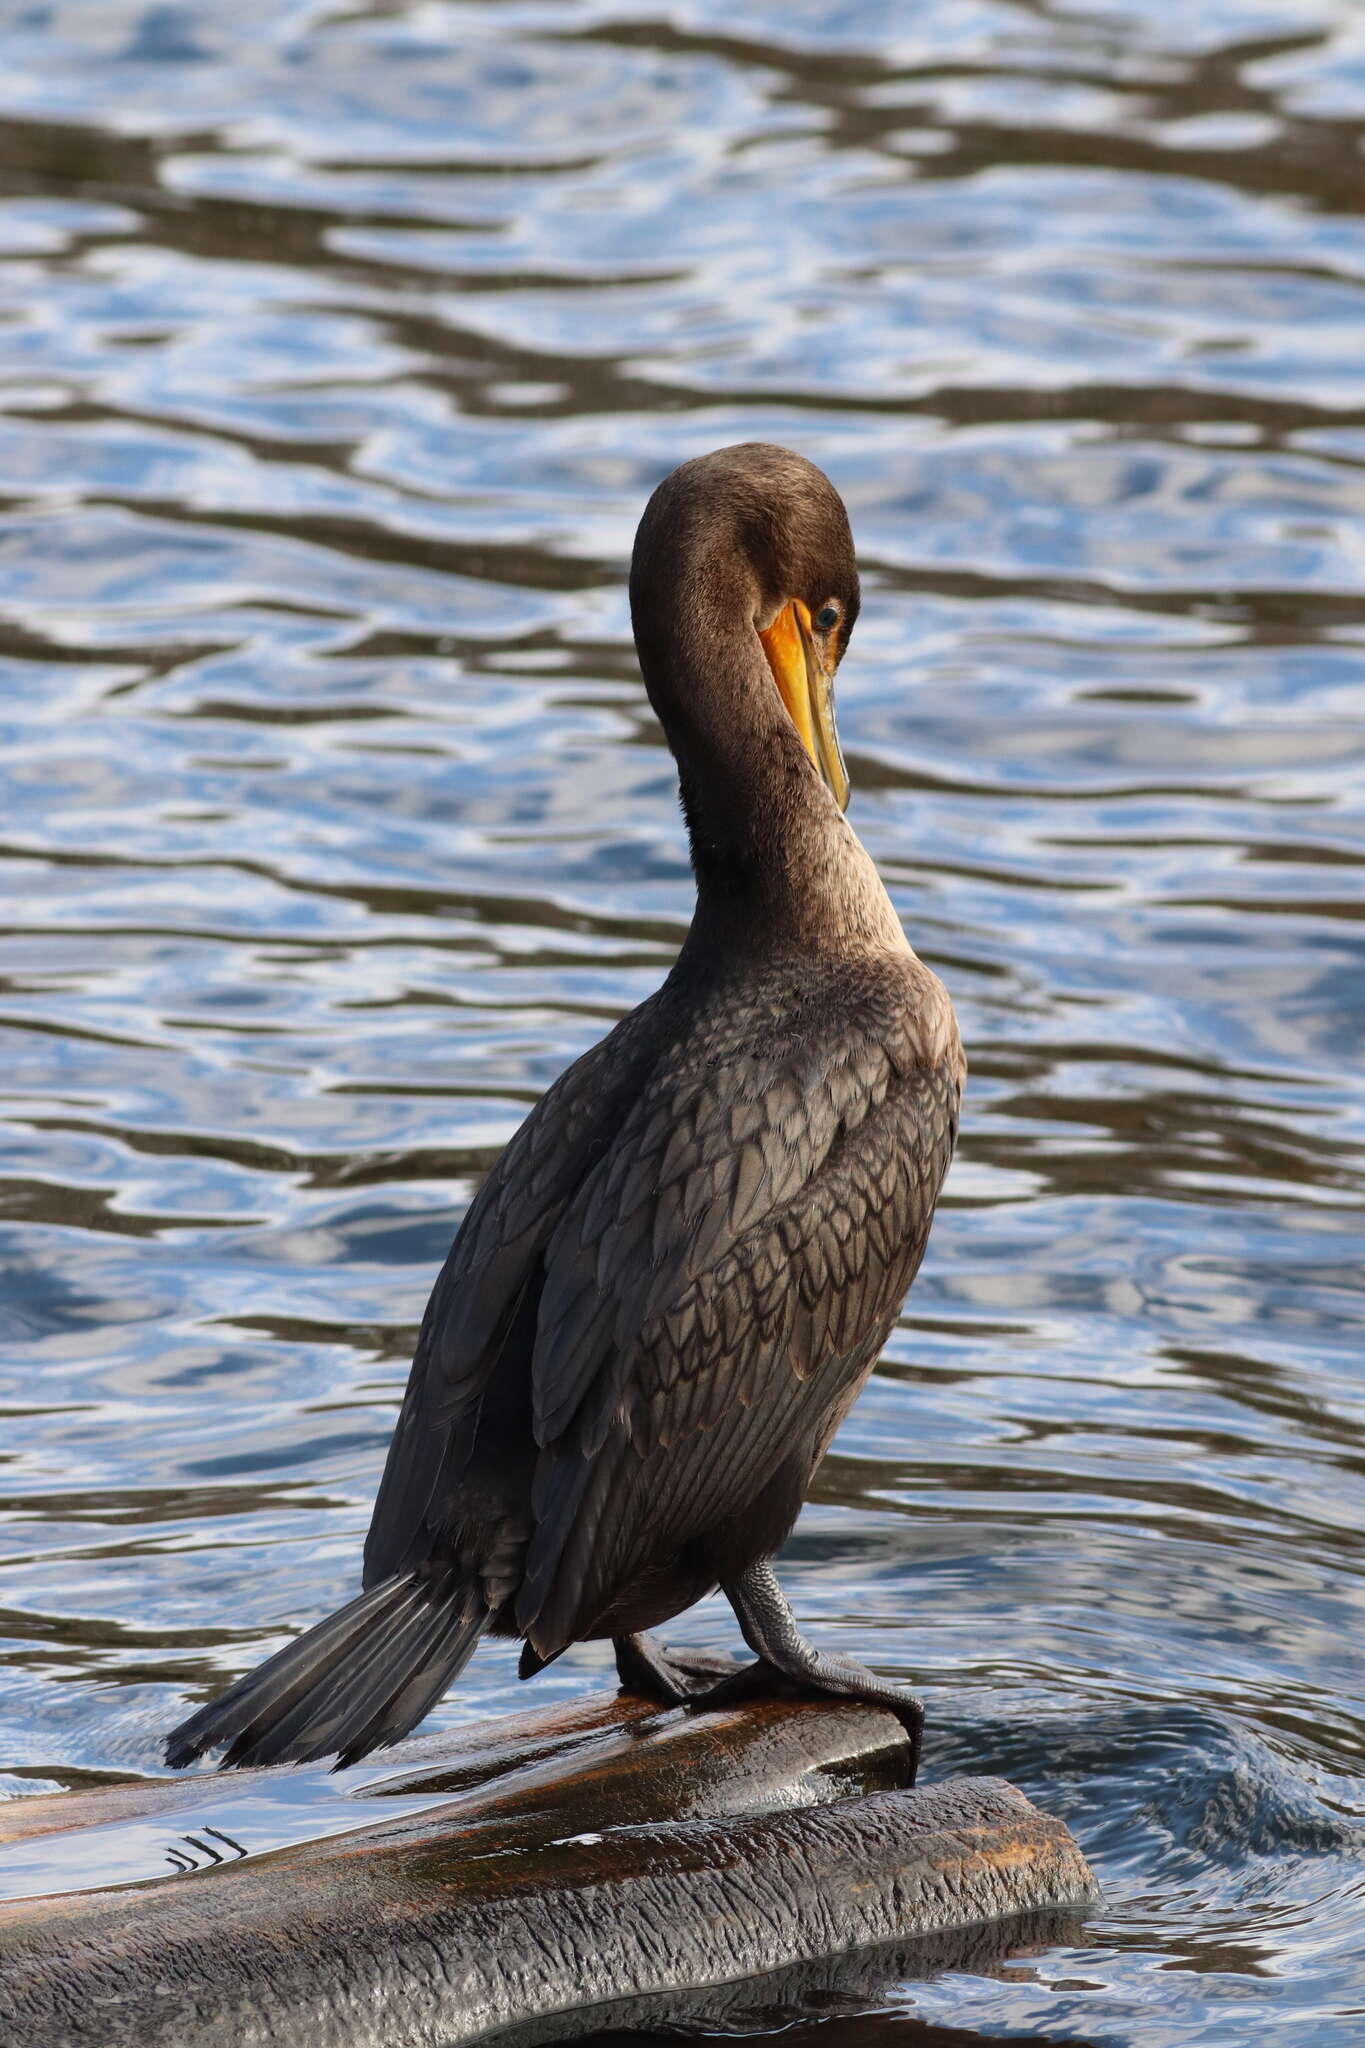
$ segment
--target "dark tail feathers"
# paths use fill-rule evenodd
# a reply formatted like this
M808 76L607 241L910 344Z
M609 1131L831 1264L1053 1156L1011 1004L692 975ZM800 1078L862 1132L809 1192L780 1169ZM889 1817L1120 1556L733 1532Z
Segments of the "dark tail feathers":
M313 1760L339 1752L338 1768L402 1737L424 1717L468 1660L492 1617L468 1587L429 1572L394 1575L368 1590L283 1649L174 1729L167 1740L166 1763L179 1768L211 1748L228 1744L223 1767Z

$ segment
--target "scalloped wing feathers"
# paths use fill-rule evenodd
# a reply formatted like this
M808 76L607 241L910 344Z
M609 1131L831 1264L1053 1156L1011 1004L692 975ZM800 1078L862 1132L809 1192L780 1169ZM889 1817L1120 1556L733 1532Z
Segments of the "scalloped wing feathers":
M878 1353L921 1258L956 1132L963 1066L949 1003L938 981L909 953L836 965L826 986L769 978L761 998L742 984L670 1015L666 989L559 1080L510 1144L473 1205L432 1297L367 1547L367 1578L441 1549L463 1552L544 1658L589 1632L632 1580L742 1511L788 1460L811 1470ZM490 1400L520 1400L524 1466L490 1483L478 1419Z

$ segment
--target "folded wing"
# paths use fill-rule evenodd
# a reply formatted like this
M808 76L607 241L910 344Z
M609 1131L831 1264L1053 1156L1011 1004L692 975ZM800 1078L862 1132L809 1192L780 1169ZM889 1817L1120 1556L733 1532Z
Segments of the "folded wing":
M610 1150L590 1172L547 1243L532 1366L535 1529L515 1613L542 1657L589 1633L625 1585L740 1512L790 1463L804 1482L877 1355L921 1258L957 1128L961 1065L955 1050L926 1066L913 1013L888 1022L878 1009L878 1030L850 1030L847 1013L835 1038L791 1042L775 1057L719 1059L668 1073L645 1091Z

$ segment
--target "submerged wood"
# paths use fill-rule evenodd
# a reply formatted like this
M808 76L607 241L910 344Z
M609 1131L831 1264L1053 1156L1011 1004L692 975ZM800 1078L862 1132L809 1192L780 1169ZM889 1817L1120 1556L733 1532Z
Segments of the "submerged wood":
M899 1723L879 1709L851 1702L775 1698L705 1715L661 1712L621 1695L422 1738L350 1773L312 1779L328 1802L330 1836L251 1854L271 1798L309 1784L291 1767L160 1780L17 1802L0 1810L0 2034L8 2048L245 2048L287 2040L291 2048L449 2048L512 2031L518 2041L560 2039L683 1998L688 2008L758 1973L802 1970L873 1944L931 1941L934 1967L954 1960L952 1936L979 1968L983 1942L993 1958L1093 1903L1094 1881L1071 1835L1000 1779L962 1779L906 1790L907 1746Z

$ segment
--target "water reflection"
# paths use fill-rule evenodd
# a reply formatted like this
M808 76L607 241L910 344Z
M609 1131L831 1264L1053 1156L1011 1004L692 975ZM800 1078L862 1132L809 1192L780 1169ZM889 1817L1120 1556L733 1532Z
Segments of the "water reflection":
M1326 2044L1351 2039L1361 1815L1362 1399L1360 516L1365 508L1360 23L1346 0L1226 0L1178 12L1133 0L1077 11L1036 0L727 9L695 0L653 16L590 0L375 6L56 4L10 24L0 88L0 1018L6 1146L0 1193L0 1495L11 1535L1 1583L0 1785L13 1792L150 1767L178 1709L347 1594L425 1287L476 1179L547 1081L658 981L685 928L691 897L670 766L635 685L621 572L643 495L674 461L737 437L787 440L830 468L851 502L868 593L840 696L859 824L916 942L952 984L973 1061L970 1115L933 1251L887 1359L825 1467L784 1569L803 1616L928 1692L935 1768L1000 1768L1075 1822L1113 1908L1092 1945L928 1983L863 1985L851 2034L1238 2044L1275 2020ZM493 1647L442 1711L449 1721L525 1699ZM601 1680L588 1651L538 1681L543 1697ZM719 1645L729 1624L704 1608L678 1634Z

